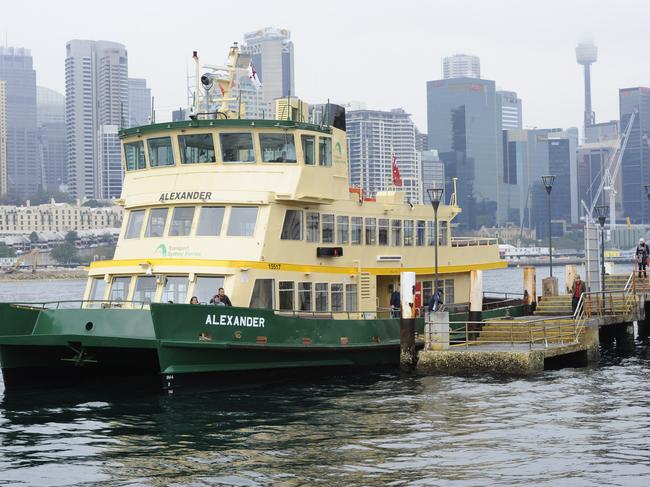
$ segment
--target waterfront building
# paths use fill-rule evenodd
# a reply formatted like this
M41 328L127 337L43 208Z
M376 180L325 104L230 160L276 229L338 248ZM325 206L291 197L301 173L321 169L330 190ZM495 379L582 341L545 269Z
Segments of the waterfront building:
M420 152L422 181L422 190L421 201L425 204L432 204L426 189L430 188L445 188L445 173L444 164L440 159L436 150L426 150ZM449 203L447 195L443 195L444 201Z
M129 127L144 125L151 123L152 107L152 102L151 89L146 86L146 80L139 78L128 78Z
M77 204L57 203L52 199L50 203L31 206L29 200L25 206L0 206L0 234L16 234L47 231L62 232L84 230L98 230L112 228L120 228L123 210L119 205L94 208Z
M6 83L4 80L0 80L0 196L3 196L7 194L7 158L6 147Z
M128 60L126 48L121 44L107 41L71 40L66 45L65 71L66 75L66 131L68 158L68 177L69 191L78 198L108 198L110 193L114 193L114 186L106 185L102 175L111 172L109 168L100 167L101 163L110 164L119 154L119 147L116 154L100 156L100 148L105 146L100 141L100 134L105 134L111 130L102 126L124 126L128 123L129 103L128 74Z
M21 197L27 197L38 192L42 185L41 163L38 140L36 98L36 73L33 67L33 61L30 51L24 48L6 47L0 47L0 80L5 81L6 159L6 183L8 193Z
M403 185L401 189L405 194L405 198L415 204L422 201L421 169L420 156L416 149L416 129L410 115L400 108L388 111L372 110L360 110L346 112L347 139L348 145L349 183L351 187L363 187L365 196L374 197L380 191L393 189L392 167L391 160L394 152Z
M516 92L500 90L496 92L498 104L500 108L500 124L502 130L518 129L522 129L522 100L518 97Z
M467 55L463 54L456 54L456 55L445 57L443 59L443 79L458 78L480 78L480 60L478 56Z
M650 146L648 142L650 138L650 88L644 87L619 89L620 128L626 127L632 113L636 110L636 115L622 159L621 165L623 210L625 215L629 217L633 223L650 223L650 205L646 196L644 185L650 184Z
M65 189L67 182L67 161L65 119L65 95L45 87L37 86L37 116L38 136L42 163L43 185L45 190L54 191Z

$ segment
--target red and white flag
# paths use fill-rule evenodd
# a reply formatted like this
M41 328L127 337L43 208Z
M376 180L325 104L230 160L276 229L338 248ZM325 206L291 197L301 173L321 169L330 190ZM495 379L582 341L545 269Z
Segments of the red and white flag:
M402 180L400 174L399 168L397 164L397 160L396 155L393 151L391 158L392 173L392 177L393 185L397 187L401 187L402 185Z
M262 85L262 84L254 67L252 63L250 63L248 69L248 76L251 82L257 91Z

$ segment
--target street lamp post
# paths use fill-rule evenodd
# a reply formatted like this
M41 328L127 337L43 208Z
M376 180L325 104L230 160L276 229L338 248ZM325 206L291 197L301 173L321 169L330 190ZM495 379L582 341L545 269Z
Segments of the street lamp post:
M605 268L604 245L604 225L606 220L606 216L609 208L610 207L602 205L600 206L596 206L594 209L596 213L597 220L600 226L601 232L601 288L603 299L603 307L605 300Z
M555 179L555 175L545 175L541 177L548 197L548 225L549 251L549 255L550 277L553 277L552 247L551 220L551 193L553 185Z
M428 188L427 192L434 210L434 222L435 264L435 279L433 288L434 292L433 296L435 297L437 292L438 280L438 218L437 214L440 203L442 198L443 192L443 188Z

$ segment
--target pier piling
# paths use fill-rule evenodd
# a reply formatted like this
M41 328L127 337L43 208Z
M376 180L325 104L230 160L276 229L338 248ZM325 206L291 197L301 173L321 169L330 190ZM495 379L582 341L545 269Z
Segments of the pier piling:
M527 266L523 268L524 284L524 304L528 306L524 314L529 316L533 312L537 302L536 287L536 271L535 267L531 266Z
M412 272L404 272L400 274L400 287L401 291L400 295L401 307L400 330L400 365L403 370L412 370L416 363L417 356L415 342L415 316L416 310L414 304L416 274Z

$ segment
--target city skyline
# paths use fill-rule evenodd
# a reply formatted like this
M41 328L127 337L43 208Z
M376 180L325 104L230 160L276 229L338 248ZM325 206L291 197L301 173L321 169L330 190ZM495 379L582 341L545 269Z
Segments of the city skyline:
M65 43L72 38L104 39L122 43L129 48L130 76L147 79L156 98L157 117L161 120L171 119L171 110L186 105L186 73L191 67L191 51L198 50L205 64L222 62L228 46L235 41L242 42L242 33L272 25L291 30L295 46L296 95L308 102L362 100L372 109L387 110L398 106L413 114L413 120L421 130L426 126L426 81L442 79L441 61L443 57L462 52L480 57L483 78L496 80L497 89L514 90L525 103L524 126L582 127L583 110L582 73L575 61L575 45L589 33L599 47L599 59L592 71L592 100L598 123L618 117L618 88L650 85L650 66L638 62L634 47L650 37L645 30L645 15L626 16L625 12L643 4L638 1L593 10L590 2L573 2L567 5L551 1L546 8L529 15L524 6L508 1L482 2L436 2L435 6L408 2L386 19L378 19L371 25L359 23L368 5L363 3L352 6L334 0L318 12L323 24L331 27L332 33L324 43L322 34L316 35L303 12L252 1L245 17L234 20L216 31L186 28L180 32L174 16L162 16L159 21L144 28L139 19L144 18L149 7L116 2L100 26L75 1L52 4L43 3L38 19L29 13L27 5L13 5L3 12L2 28L8 45L32 49L39 85L63 92L64 76L61 67L65 54ZM400 87L396 90L392 58L416 74L400 77ZM174 11L173 2L158 3L159 12ZM625 31L612 28L619 16L625 16ZM362 45L366 46L361 56L349 54ZM58 19L55 23L43 21L54 17ZM68 16L60 15L64 11L74 12ZM151 49L153 37L157 49ZM464 25L460 31L453 25Z

